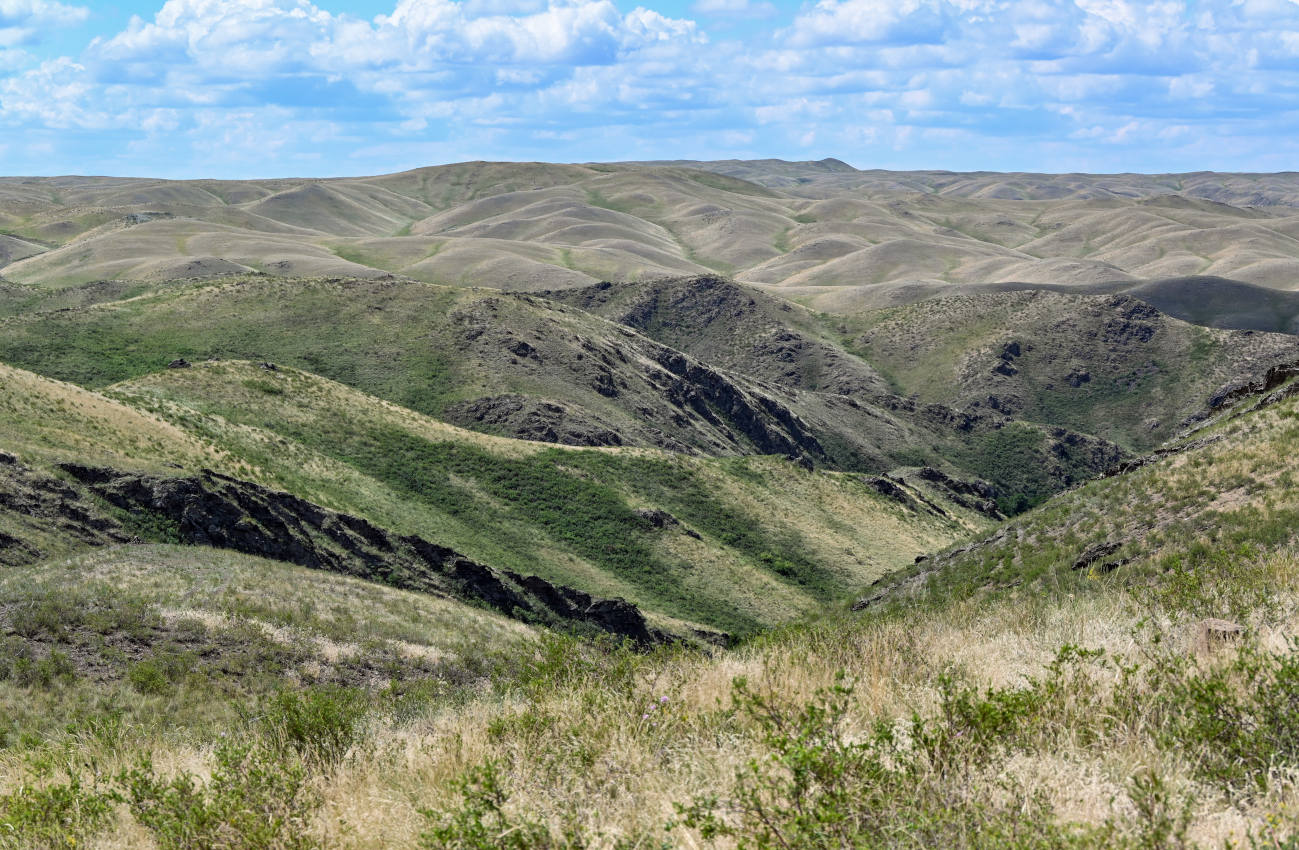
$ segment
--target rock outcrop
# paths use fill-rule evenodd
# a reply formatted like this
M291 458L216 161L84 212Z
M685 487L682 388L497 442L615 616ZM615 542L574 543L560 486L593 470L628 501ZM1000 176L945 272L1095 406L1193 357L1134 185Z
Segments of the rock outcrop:
M550 625L572 625L625 638L645 647L678 639L649 626L639 608L621 599L601 599L536 576L524 576L478 563L456 552L413 535L397 535L356 516L330 510L292 495L205 469L197 476L168 478L65 462L61 468L107 502L132 513L149 512L173 524L182 541L352 575L402 588L487 605L513 618Z

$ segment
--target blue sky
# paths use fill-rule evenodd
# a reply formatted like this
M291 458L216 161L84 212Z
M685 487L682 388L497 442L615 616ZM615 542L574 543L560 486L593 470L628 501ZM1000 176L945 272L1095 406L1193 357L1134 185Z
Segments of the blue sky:
M178 177L245 177L370 174L472 159L567 161L690 158L841 158L859 167L1065 171L1299 170L1299 0L824 0L796 4L779 0L300 0L0 0L0 174L100 174Z

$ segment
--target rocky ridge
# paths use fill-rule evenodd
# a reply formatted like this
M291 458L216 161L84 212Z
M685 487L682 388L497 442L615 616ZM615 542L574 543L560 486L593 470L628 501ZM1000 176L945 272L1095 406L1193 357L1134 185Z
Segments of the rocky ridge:
M153 527L165 524L181 542L224 549L377 581L397 587L489 606L522 621L609 634L647 647L681 638L649 626L638 607L622 599L599 599L580 590L484 565L415 535L398 535L358 517L320 507L296 496L208 470L192 476L166 477L66 462L58 468L87 490L22 465L13 455L2 454L6 485L0 488L0 508L26 514L92 547L140 539L125 521L95 502L97 497L130 517L149 519ZM42 554L14 535L0 535L0 563L28 563ZM727 635L700 631L693 637L724 644Z

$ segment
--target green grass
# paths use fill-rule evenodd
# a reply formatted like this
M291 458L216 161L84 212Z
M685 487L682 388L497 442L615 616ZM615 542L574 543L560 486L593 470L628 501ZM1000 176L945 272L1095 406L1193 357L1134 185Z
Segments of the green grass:
M579 450L487 437L447 426L294 369L266 372L249 363L203 363L186 370L171 370L114 388L113 398L158 415L245 465L233 472L339 510L366 516L378 525L443 543L478 561L588 590L599 596L623 596L650 611L744 634L845 594L885 569L900 566L926 548L965 533L969 526L911 513L875 494L852 476L802 470L775 459L701 459L637 450ZM680 523L657 528L635 510L650 508L668 512ZM876 528L889 528L887 546L875 542Z

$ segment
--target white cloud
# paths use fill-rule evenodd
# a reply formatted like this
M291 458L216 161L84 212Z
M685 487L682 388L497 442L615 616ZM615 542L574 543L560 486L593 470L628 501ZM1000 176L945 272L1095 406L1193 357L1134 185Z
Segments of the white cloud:
M776 6L769 2L753 2L753 0L696 0L691 7L692 13L705 17L728 17L769 18L774 16L777 12Z
M788 42L797 48L839 44L938 43L949 26L950 4L941 0L821 0L812 9L798 16L788 34Z
M67 27L82 23L89 17L88 8L45 0L0 0L0 49L11 48L40 41L42 35L52 28Z
M866 162L865 147L896 163L895 151L952 167L948 158L998 150L1017 160L1033 151L1085 151L1087 144L1152 158L1160 144L1203 153L1191 140L1211 115L1222 138L1255 138L1273 132L1280 150L1299 151L1288 115L1299 113L1299 1L1286 0L823 0L808 3L773 27L743 27L740 20L775 11L765 0L695 0L692 12L723 28L708 34L700 23L663 15L652 0L628 11L611 0L396 0L388 13L365 20L333 10L333 0L168 0L151 19L134 18L121 32L104 34L78 55L43 62L29 50L5 49L39 28L85 21L85 8L37 0L0 0L0 129L49 130L53 139L112 131L141 140L131 150L151 150L149 139L170 139L177 156L212 156L229 141L226 160L263 150L262 161L300 162L328 147L324 162L403 151L471 151L475 157L599 159L703 154L664 145L719 145L711 151L778 155L810 134L819 150ZM1258 148L1243 143L1213 148L1243 155Z

